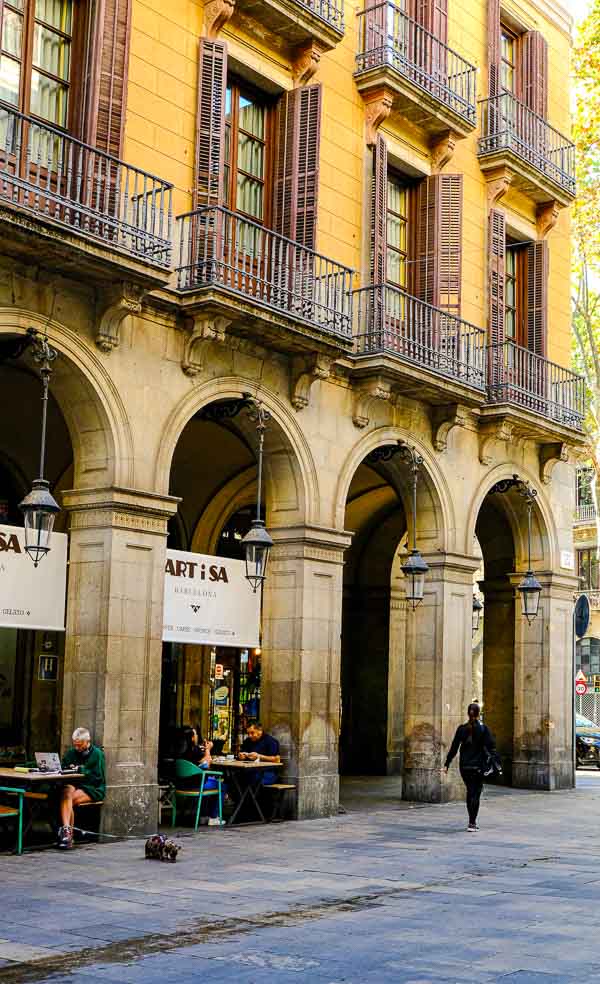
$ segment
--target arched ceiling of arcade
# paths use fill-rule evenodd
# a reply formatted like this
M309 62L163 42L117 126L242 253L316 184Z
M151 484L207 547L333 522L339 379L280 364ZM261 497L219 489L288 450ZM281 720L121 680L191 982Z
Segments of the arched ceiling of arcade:
M402 502L390 482L384 463L370 464L363 462L354 475L348 494L345 517L345 529L354 533L352 544L346 555L344 573L344 579L346 583L375 585L389 587L393 558L406 531L406 519Z

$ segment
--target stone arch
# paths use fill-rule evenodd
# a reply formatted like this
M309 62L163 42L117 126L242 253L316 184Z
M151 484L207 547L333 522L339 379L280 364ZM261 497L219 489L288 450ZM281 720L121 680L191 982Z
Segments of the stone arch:
M296 420L279 397L263 387L257 389L256 380L238 376L209 381L191 390L174 408L164 428L159 444L155 473L155 487L162 492L168 491L171 463L179 439L186 425L200 409L218 400L236 399L249 392L261 399L271 414L271 420L265 441L265 482L267 493L280 507L290 525L302 522L311 523L318 519L319 493L317 472L307 440Z
M334 527L343 530L346 501L352 480L358 468L370 452L385 445L391 445L404 441L414 446L424 460L417 492L417 537L427 541L421 549L448 551L454 549L454 544L456 525L453 505L448 484L431 451L412 435L396 427L382 427L364 436L352 449L340 471L334 501ZM406 513L410 515L406 467L400 464L397 469L398 484L397 489L405 505Z
M190 548L193 553L215 554L218 539L221 531L229 519L242 507L254 504L256 499L256 480L255 469L251 468L236 476L232 480L219 490L201 516L194 531Z
M23 336L30 326L47 335L51 345L59 352L59 357L54 364L51 385L51 392L63 415L72 442L75 466L74 482L77 488L113 485L132 487L134 461L132 435L126 412L118 391L98 357L72 329L29 310L16 308L0 308L0 336Z

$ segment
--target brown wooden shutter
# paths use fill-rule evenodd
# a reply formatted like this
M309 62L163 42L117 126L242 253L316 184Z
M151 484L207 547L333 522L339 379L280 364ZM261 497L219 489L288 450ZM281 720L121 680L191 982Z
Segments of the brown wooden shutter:
M448 0L416 0L415 11L414 15L417 22L433 35L435 38L443 44L447 44L448 34Z
M198 90L195 160L195 177L193 191L193 207L222 204L224 188L225 103L227 75L227 47L224 42L213 40L201 39L199 45Z
M96 85L91 101L92 132L88 134L91 142L102 151L121 158L125 121L131 20L131 0L105 0L103 7L103 17L97 20L92 55L99 67Z
M521 97L524 103L536 113L545 119L548 111L547 78L548 74L548 48L546 40L539 31L530 31L522 35L520 41Z
M530 243L526 249L527 271L526 283L527 297L527 348L538 355L545 357L547 346L547 327L549 251L547 240Z
M456 174L436 174L423 180L418 188L416 287L417 296L428 303L460 316L462 268L462 216L463 176Z
M384 284L386 279L387 227L387 147L386 142L382 135L378 134L375 146L373 150L373 168L371 192L371 246L370 253L371 279L373 284Z
M488 59L488 94L489 98L499 95L501 90L500 77L501 73L500 69L501 57L500 45L501 41L501 31L500 0L488 0L487 35Z
M321 84L298 88L284 94L279 102L277 124L277 143L274 193L273 226L275 231L311 249L315 249L317 219L321 109L322 95Z
M505 339L505 265L506 243L506 224L504 212L492 208L489 214L488 225L488 342L489 346L503 346ZM490 385L498 385L503 382L504 353L502 348L490 348L489 369Z

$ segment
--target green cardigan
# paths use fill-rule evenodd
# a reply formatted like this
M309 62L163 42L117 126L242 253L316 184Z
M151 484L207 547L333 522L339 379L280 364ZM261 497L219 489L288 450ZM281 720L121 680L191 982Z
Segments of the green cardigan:
M63 768L76 765L85 775L86 781L79 786L94 801L104 800L106 794L105 773L105 760L103 751L92 744L88 755L84 755L71 748L65 753L62 762Z

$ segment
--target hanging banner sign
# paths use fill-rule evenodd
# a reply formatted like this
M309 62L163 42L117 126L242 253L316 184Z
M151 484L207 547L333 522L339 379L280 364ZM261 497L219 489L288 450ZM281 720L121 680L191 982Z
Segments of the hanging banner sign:
M163 631L163 641L238 647L255 647L259 645L260 592L255 594L245 576L245 562L236 560L168 549L165 572Z
M50 539L50 550L36 568L25 550L25 534L23 528L0 525L0 627L65 631L65 607L67 560L67 535L53 532Z

